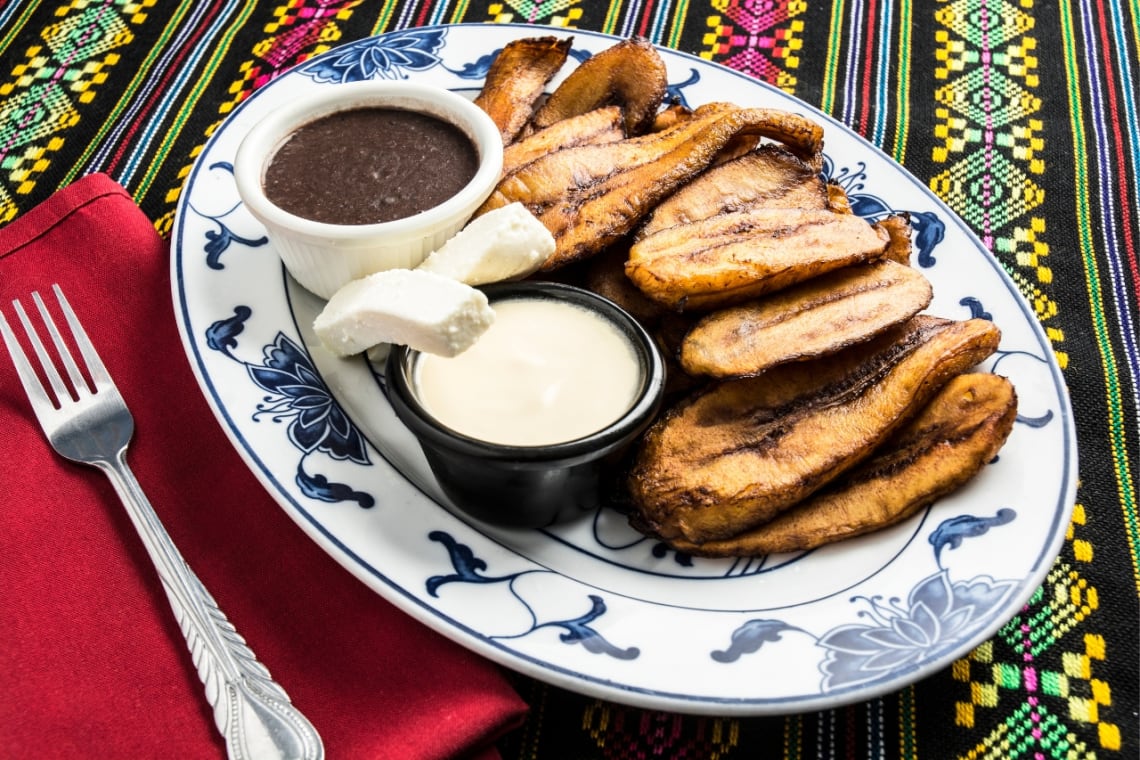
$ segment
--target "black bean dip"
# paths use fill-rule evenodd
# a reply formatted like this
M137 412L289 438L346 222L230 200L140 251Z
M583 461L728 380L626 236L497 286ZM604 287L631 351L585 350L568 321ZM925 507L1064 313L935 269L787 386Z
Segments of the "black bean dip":
M298 216L321 222L354 225L391 221L407 217L434 207L456 194L472 179L478 167L478 156L472 141L455 125L419 112L383 107L365 107L333 113L298 128L271 158L264 177L265 194L275 205Z

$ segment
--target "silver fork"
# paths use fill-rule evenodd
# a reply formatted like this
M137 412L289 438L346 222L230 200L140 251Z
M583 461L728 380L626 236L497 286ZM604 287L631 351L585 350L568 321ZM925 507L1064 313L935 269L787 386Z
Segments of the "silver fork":
M133 431L133 417L58 285L52 287L94 385L92 392L38 292L32 295L75 392L72 396L19 300L12 302L54 395L55 402L40 380L1 312L0 329L32 407L53 449L68 459L97 467L111 480L154 563L193 658L230 758L282 758L316 760L325 756L322 741L310 722L292 705L290 699L248 647L178 551L126 463L126 450Z

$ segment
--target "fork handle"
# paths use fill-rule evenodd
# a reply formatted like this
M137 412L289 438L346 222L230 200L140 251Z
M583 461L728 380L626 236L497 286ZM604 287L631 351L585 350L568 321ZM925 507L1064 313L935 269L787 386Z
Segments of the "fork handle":
M108 476L126 508L153 562L187 643L214 714L215 724L224 737L229 757L233 760L320 760L324 755L322 741L311 723L294 707L285 691L273 679L222 612L208 591L186 563L161 522L126 462L125 448L114 458L96 464Z

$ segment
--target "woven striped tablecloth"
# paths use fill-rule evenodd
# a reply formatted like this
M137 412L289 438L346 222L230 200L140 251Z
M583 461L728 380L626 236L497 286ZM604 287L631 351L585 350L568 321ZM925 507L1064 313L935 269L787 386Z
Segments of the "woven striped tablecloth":
M1061 552L1040 591L1001 633L934 677L870 702L818 713L759 718L690 716L643 710L583 697L517 675L515 685L532 707L528 722L499 745L506 758L742 758L746 757L1133 758L1138 757L1140 540L1136 480L1140 463L1137 327L1140 314L1140 0L692 0L437 2L318 0L70 0L0 3L0 224L7 223L58 189L91 172L106 172L128 189L162 234L169 236L179 193L198 152L219 123L254 90L301 61L345 42L406 27L465 22L521 22L644 37L747 73L830 113L902 164L961 215L1011 276L1048 335L1072 395L1081 454L1076 510Z

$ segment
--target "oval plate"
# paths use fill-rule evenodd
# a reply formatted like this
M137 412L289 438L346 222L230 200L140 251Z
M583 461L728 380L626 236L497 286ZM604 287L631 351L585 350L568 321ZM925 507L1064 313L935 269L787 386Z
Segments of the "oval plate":
M375 591L422 622L492 660L565 689L643 707L705 714L776 714L834 707L899 689L944 667L990 637L1018 612L1043 579L1062 544L1074 501L1076 478L1075 434L1068 396L1048 342L1017 288L967 227L917 179L846 127L783 92L719 65L663 48L671 94L691 106L717 100L803 112L826 127L826 175L846 188L856 212L871 219L908 211L918 231L914 264L933 282L935 297L928 312L956 319L987 315L1003 330L1001 346L984 368L1010 377L1019 395L1019 419L1000 456L966 487L896 527L808 553L743 560L702 560L678 554L630 529L621 515L609 508L550 530L509 531L478 524L455 513L440 495L410 433L399 424L386 400L383 379L366 359L335 360L312 338L310 325L323 303L296 285L284 272L272 245L237 197L231 165L237 146L251 125L278 105L320 89L364 78L403 78L444 86L475 97L494 53L517 37L568 34L549 27L480 24L416 28L361 40L316 57L256 91L220 126L199 155L182 193L172 245L172 289L184 345L204 393L239 453L283 508L321 547ZM561 75L617 39L575 29L572 56Z

